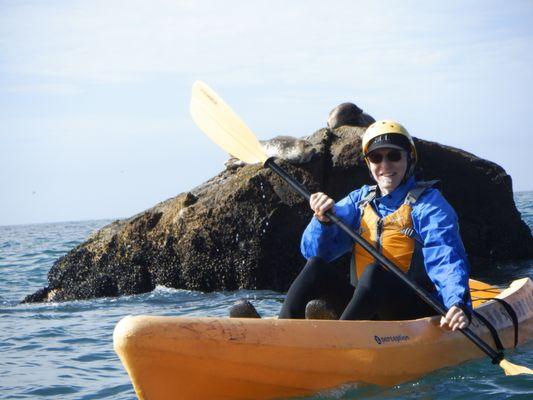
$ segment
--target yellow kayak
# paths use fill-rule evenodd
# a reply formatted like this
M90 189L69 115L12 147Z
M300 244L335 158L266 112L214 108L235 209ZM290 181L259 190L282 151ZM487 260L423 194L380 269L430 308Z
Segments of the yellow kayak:
M364 383L383 385L391 385L414 379L435 370L485 356L478 348L459 332L444 331L438 327L439 317L433 317L404 321L281 320L275 319L205 318L140 316L127 316L118 323L114 332L114 347L131 379L137 395L141 399L266 399L308 395L345 384ZM533 282L528 278L513 281L505 290L501 291L479 281L470 280L475 309L494 325L505 348L513 348L515 339L515 327L509 314L499 302L490 299L496 297L504 300L515 310L518 320L518 345L533 339ZM474 321L471 329L492 346L495 342L484 324Z

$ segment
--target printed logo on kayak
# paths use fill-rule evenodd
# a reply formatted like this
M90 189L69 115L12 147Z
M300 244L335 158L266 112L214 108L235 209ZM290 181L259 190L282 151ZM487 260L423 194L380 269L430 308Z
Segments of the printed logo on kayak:
M374 336L374 339L378 345L384 344L387 343L407 341L411 339L408 336L404 335L384 336L376 336L378 335Z

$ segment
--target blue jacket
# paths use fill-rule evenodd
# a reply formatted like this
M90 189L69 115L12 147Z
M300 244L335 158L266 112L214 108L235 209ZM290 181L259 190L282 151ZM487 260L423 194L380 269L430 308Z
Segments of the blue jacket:
M468 281L470 268L462 241L460 236L457 216L454 210L437 189L430 188L425 191L414 205L411 212L413 227L423 244L422 250L426 272L436 288L438 299L448 308L454 305L464 306L471 309ZM352 239L334 224L324 224L313 218L303 233L301 244L302 255L307 259L313 256L319 256L330 262L352 250L354 244ZM369 186L365 186L352 192L346 197L335 204L334 209L335 214L341 218L357 232L360 222L360 211L357 204L369 193ZM387 216L402 205L408 192L416 186L415 178L411 177L391 193L374 200L373 204L375 209L381 217Z

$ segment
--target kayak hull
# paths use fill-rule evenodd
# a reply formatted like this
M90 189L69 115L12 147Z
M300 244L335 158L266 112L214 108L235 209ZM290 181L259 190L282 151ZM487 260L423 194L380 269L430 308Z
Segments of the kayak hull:
M484 356L482 352L459 332L442 331L439 327L439 317L432 317L406 321L358 321L198 318L141 316L127 316L118 323L114 332L114 346L131 378L138 397L142 399L265 399L306 395L348 384L368 384L391 385L410 380L435 370ZM518 344L533 339L533 282L526 278L514 282L496 297L505 299L516 311L519 323ZM494 301L487 301L476 309L494 324L506 349L514 346L514 327L511 319L501 305ZM491 345L493 341L486 327L475 322L470 327ZM484 292L485 297L494 297L496 292Z

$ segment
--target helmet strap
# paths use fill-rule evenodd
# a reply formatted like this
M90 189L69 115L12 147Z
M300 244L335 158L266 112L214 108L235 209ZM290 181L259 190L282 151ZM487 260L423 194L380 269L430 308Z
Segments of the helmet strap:
M405 183L412 175L414 171L414 166L412 163L412 157L410 153L407 153L407 167L403 178L401 182L401 184Z

